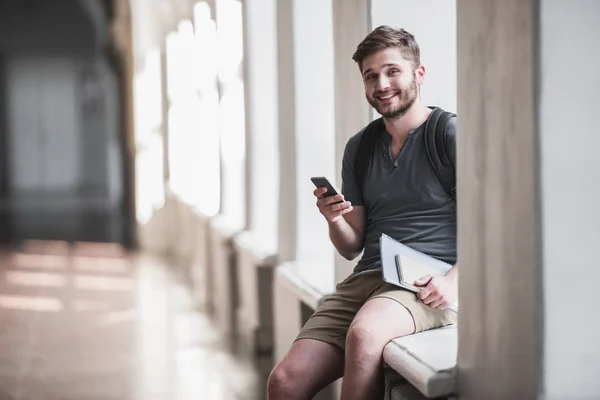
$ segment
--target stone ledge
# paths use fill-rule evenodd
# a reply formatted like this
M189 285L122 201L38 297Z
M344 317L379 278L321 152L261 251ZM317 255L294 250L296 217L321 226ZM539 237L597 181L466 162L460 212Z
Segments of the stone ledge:
M251 258L254 265L264 267L275 267L277 260L276 249L267 249L258 242L255 234L250 231L244 231L234 236L233 241L233 245L238 252L246 252Z
M277 266L277 274L284 278L282 282L293 292L297 294L298 298L310 307L316 309L324 297L332 293L335 289L335 285L333 279L331 279L331 284L325 281L320 281L313 276L317 271L315 262L287 262ZM322 268L323 272L328 269ZM318 280L320 284L315 284ZM331 269L333 273L333 266Z
M456 324L447 327L431 330L392 340L384 349L383 357L386 364L414 386L427 398L435 398L447 396L454 394L456 389L455 370L457 359L457 351L458 343Z
M217 216L210 218L208 224L211 230L219 234L223 238L227 239L231 239L243 229L242 225L237 222L232 220L226 216L222 215L217 215Z

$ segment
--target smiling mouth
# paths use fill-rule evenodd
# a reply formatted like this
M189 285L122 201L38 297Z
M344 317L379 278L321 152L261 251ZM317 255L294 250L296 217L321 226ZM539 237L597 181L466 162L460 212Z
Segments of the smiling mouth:
M388 94L381 96L376 96L377 99L384 102L389 100L398 95L396 94L398 93L390 93L392 94Z

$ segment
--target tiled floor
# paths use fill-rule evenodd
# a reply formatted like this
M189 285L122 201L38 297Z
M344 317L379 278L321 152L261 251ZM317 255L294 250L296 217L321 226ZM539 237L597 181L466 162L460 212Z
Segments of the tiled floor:
M227 351L224 342L206 316L191 309L188 292L161 261L147 257L126 255L117 247L91 245L69 246L63 243L34 242L17 251L0 253L0 400L181 400L262 399L255 388L262 387L252 367L238 360Z

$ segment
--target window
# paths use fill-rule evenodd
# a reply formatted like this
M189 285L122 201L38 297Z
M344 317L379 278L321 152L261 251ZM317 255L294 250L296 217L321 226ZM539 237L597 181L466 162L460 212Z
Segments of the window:
M221 170L222 174L221 182L223 195L221 205L221 213L235 226L240 229L244 228L245 218L245 121L244 98L244 85L242 75L243 46L242 13L241 2L233 0L217 0L216 4L217 26L218 82L221 89L218 116L218 122L220 137Z
M147 52L142 70L136 74L134 84L135 132L135 139L137 155L136 160L136 189L137 193L136 200L137 219L140 224L146 224L152 217L154 210L161 208L164 204L163 141L161 129L162 123L161 61L161 55L159 50L155 48Z

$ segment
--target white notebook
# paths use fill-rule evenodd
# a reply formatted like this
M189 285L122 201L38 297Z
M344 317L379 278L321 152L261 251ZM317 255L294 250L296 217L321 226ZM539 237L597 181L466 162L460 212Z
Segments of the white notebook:
M417 251L405 245L383 233L380 238L380 252L382 267L383 280L416 293L422 289L413 285L414 281L426 275L445 275L452 267L452 265ZM448 308L454 311L458 312L458 300Z

